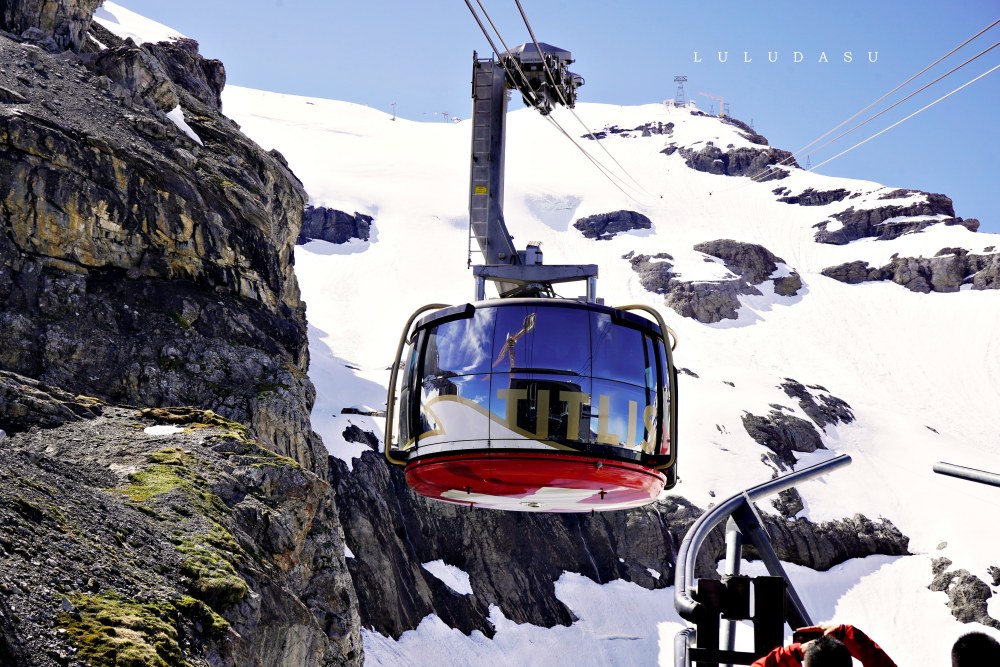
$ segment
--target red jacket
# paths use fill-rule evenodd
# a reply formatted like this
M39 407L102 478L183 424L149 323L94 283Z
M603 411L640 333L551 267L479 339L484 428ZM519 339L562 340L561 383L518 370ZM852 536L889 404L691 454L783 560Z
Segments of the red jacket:
M878 644L872 640L860 630L848 625L840 625L827 634L843 642L852 656L862 662L865 667L897 667L894 663ZM801 667L803 658L802 644L793 643L786 647L779 647L753 663L751 667Z

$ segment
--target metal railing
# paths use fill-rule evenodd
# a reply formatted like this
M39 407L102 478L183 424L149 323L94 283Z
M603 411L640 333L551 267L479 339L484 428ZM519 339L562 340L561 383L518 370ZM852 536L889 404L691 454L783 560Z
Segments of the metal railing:
M966 467L944 462L938 462L933 467L934 472L945 475L989 485L997 487L1000 487L1000 475L986 471Z
M812 624L808 613L784 570L753 504L758 499L781 491L807 480L851 464L850 455L840 455L826 461L755 486L726 499L700 517L689 529L678 550L675 573L675 607L682 617L697 624L698 631L688 627L675 637L675 667L688 667L692 660L701 663L739 662L746 665L777 637L778 645L782 640L782 630L785 619L793 628ZM784 581L784 604L776 625L760 629L755 625L755 653L734 652L735 619L725 623L720 637L718 605L709 605L695 598L703 597L707 600L718 595L717 585L700 597L694 573L699 550L714 529L728 519L726 543L727 545L726 576L738 578L744 538L753 544L770 574ZM719 650L720 638L724 646Z

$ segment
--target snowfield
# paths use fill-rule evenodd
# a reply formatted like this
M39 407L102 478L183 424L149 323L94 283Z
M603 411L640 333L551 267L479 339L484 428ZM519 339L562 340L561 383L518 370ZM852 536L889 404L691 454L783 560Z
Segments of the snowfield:
M601 141L614 161L565 110L552 114L591 155L617 172L614 181L601 174L572 143L531 110L512 110L508 118L505 218L519 245L540 240L548 263L596 263L600 266L599 293L610 305L639 301L659 307L680 338L676 361L699 377L680 376L679 493L702 507L770 477L772 470L759 462L764 449L748 436L741 423L745 411L762 416L779 403L806 417L778 386L787 378L822 387L850 404L857 421L823 431L824 450L801 457L805 466L840 452L853 455L853 466L800 487L808 517L818 522L857 514L891 519L910 539L911 557L852 560L824 573L787 565L814 618L854 623L870 632L901 665L946 664L953 638L980 625L962 625L950 615L945 594L928 591L932 560L944 556L990 583L987 567L1000 564L1000 539L988 518L1000 511L1000 490L933 474L936 460L1000 472L1000 443L992 420L1000 403L1000 294L994 291L918 294L892 283L849 285L819 275L823 268L858 259L880 266L893 256L929 257L945 246L981 252L1000 238L940 224L890 242L863 240L843 246L816 244L813 225L840 210L875 206L879 195L905 185L830 178L794 169L787 179L761 183L693 171L680 156L660 153L668 145L751 146L734 126L662 104L628 107L581 104L576 111L590 129L674 123L673 135L610 134ZM280 149L311 195L311 204L374 216L373 239L337 246L318 240L297 248L296 261L311 326L312 376L320 395L312 418L332 454L350 462L362 446L344 442L341 434L349 421L382 434L378 418L339 415L340 408L358 403L382 405L391 357L407 315L424 303L471 301L474 281L466 267L469 123L414 123L353 104L230 87L224 93L225 111L264 147ZM545 629L511 624L495 609L496 638L463 635L432 617L396 642L366 630L366 655L370 664L549 664L554 654L580 665L672 663L672 636L685 625L672 608L672 589L651 592L621 581L600 585L568 572L558 583L559 596L581 619L570 628ZM805 285L796 297L777 297L765 282L762 296L743 297L738 319L707 325L679 317L640 285L624 254L667 252L684 280L717 280L729 274L721 263L691 249L699 241L730 239L763 245L785 261L774 277L797 271ZM587 239L571 225L578 217L622 209L638 211L652 219L653 227L598 241ZM777 202L774 188L860 191L858 198L812 208Z

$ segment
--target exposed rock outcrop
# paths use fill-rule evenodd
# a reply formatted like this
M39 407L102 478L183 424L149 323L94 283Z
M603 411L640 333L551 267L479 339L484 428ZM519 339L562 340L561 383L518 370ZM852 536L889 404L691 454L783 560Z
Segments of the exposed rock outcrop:
M647 137L654 135L671 135L675 124L671 122L665 124L660 121L656 122L647 122L633 128L622 128L616 125L607 126L601 130L582 135L580 138L595 140L599 140L604 139L611 135L619 136L625 138L629 138L637 135Z
M188 37L169 41L143 45L164 67L173 83L186 91L214 111L221 111L221 93L225 85L226 75L223 63L216 59L206 59L200 55L198 42Z
M799 167L791 153L771 147L757 149L746 147L735 148L725 151L709 142L697 151L689 147L682 147L677 150L685 160L687 166L698 171L714 174L733 176L749 176L761 181L779 180L788 176L789 172L776 165Z
M86 37L94 12L104 0L0 0L0 29L37 41L51 40L55 49L79 51L85 43Z
M797 460L793 452L811 453L819 449L826 449L814 425L807 421L777 410L771 410L767 416L759 416L746 412L742 418L743 425L748 434L757 442L771 450L775 455L779 463L792 468Z
M104 405L101 401L89 397L71 394L60 389L7 371L0 370L0 426L7 435L29 430L33 426L51 428L68 422L94 418L102 414Z
M844 424L853 422L855 418L850 406L843 400L833 396L823 387L819 385L806 386L792 379L786 378L780 388L791 398L797 399L799 406L818 427L823 428L828 425Z
M582 217L573 222L573 227L582 232L585 237L600 240L609 240L617 234L636 229L652 229L652 222L648 217L635 211L627 210L621 210Z
M35 667L70 663L72 643L82 664L93 618L109 612L136 651L163 650L167 663L202 665L301 664L358 664L362 660L358 620L331 490L325 481L328 454L309 424L315 390L309 380L305 312L294 273L293 252L307 195L278 152L264 152L217 110L225 73L220 63L201 58L193 41L137 47L126 40L98 54L52 53L0 32L0 319L0 427L10 433L0 454L1 493L20 493L24 505L8 494L1 503L0 660ZM154 406L185 404L215 411L180 424L185 433L148 441L135 417L111 405ZM96 2L0 3L5 22L14 7L43 16L53 8L88 22ZM21 489L10 480L38 480Z
M821 274L849 284L856 284L869 281L892 281L916 292L957 292L964 286L977 290L1000 289L1000 253L982 255L970 253L964 249L945 248L932 258L895 258L889 263L879 268L872 267L865 261L855 261L823 269Z
M730 116L725 116L721 119L723 123L737 127L744 131L741 134L741 136L752 143L760 145L768 145L768 139L756 132L751 126L744 122Z
M812 188L808 188L797 195L788 195L779 197L778 201L785 203L806 206L820 206L841 201L850 195L851 192L843 188L827 191L817 191Z
M737 319L739 306L738 294L743 293L760 294L757 290L751 287L752 292L740 291L749 289L744 282L737 278L716 281L686 282L678 278L666 253L655 255L634 255L629 260L633 269L639 276L640 282L645 289L651 292L664 295L666 304L681 316L691 318L704 323L712 323L727 319Z
M375 451L354 459L352 472L341 461L331 461L345 539L355 558L347 559L358 594L362 624L390 637L397 637L433 612L450 626L468 633L476 629L491 637L495 631L488 619L490 605L494 605L509 619L549 627L573 623L572 613L555 597L554 582L566 571L577 572L602 584L619 578L653 590L672 585L676 550L685 532L702 510L676 495L640 509L591 515L511 513L472 509L418 498L406 487L401 469L388 466ZM765 514L765 524L781 559L825 570L849 558L871 554L905 554L908 541L889 521L873 522L859 516L821 524ZM420 566L439 559L468 573L473 593L466 596L455 592ZM709 537L695 570L698 576L717 577L717 563L726 550L721 530Z
M961 225L972 231L978 231L979 221L975 219L965 219L955 216L952 200L945 195L932 193L921 193L925 195L923 201L908 205L892 205L860 210L855 210L853 206L845 210L830 216L843 226L828 231L829 221L824 221L814 226L819 230L814 237L817 242L838 245L843 245L864 238L873 238L879 240L890 240L906 234L920 231L934 224Z
M188 409L146 410L143 414L103 405L99 415L70 420L49 430L34 429L8 437L0 451L0 620L3 629L0 656L24 667L78 664L311 665L359 664L361 651L356 605L350 580L338 558L343 548L329 485L290 459L278 456L257 445L244 427L207 412ZM38 390L33 382L7 374L7 387L23 379L26 388ZM0 422L6 421L9 403L0 403ZM52 414L65 404L58 398L49 401Z
M990 616L987 610L987 601L993 596L988 584L964 569L948 571L953 562L946 558L940 558L933 561L932 570L934 577L928 588L933 591L946 593L948 598L947 604L955 618L964 623L976 622L1000 630L1000 621Z
M783 261L761 246L726 239L707 242L694 246L694 250L719 258L734 276L720 280L691 282L682 280L673 270L672 257L665 253L654 255L632 255L627 258L644 288L651 292L664 295L666 303L679 314L706 323L738 318L739 295L760 295L759 285L770 279L773 283L775 293L781 296L794 296L802 286L801 278L795 271L778 278L771 278Z
M694 250L722 259L725 266L748 284L756 286L766 282L778 269L777 263L785 263L783 259L778 257L762 246L755 244L735 241L730 239L724 239L701 243L694 246ZM783 296L794 296L802 286L801 280L796 271L791 271L789 275L773 279L776 293Z
M368 242L374 217L357 212L352 215L342 211L321 207L307 206L304 212L302 228L298 238L298 243L304 243L309 240L318 239L337 244L343 244L353 238Z
M890 520L884 518L874 521L860 514L843 519L815 524L805 519L789 519L765 515L764 522L769 536L777 554L781 560L801 564L809 563L808 567L821 571L825 571L849 558L857 558L875 554L888 555L908 555L908 540Z
M77 58L51 55L0 36L0 84L27 101L0 109L0 337L12 343L0 350L0 367L48 383L70 393L94 396L111 402L145 405L196 404L249 424L274 449L326 474L325 451L308 426L314 390L305 375L308 362L305 317L291 259L306 195L278 153L266 153L241 134L236 126L171 78L176 67L159 61L151 50L126 45L96 58L93 71ZM162 110L178 100L201 144L193 141ZM201 57L187 51L191 62Z

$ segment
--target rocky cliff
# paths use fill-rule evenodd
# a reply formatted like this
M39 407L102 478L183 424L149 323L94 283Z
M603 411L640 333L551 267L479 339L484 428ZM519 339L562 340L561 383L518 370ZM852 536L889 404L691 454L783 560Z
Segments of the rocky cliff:
M357 618L351 581L342 564L343 545L328 484L292 460L260 447L246 428L208 411L185 408L120 409L71 395L9 373L0 373L4 393L25 396L30 413L48 414L46 426L5 438L0 449L0 663L26 666L75 665L327 665L357 662L361 654L356 633Z
M293 252L307 195L279 153L262 151L219 111L225 71L221 63L202 58L193 39L136 46L91 23L97 0L0 1L0 354L0 428L12 435L2 447L5 477L23 484L19 497L6 496L2 572L15 573L0 588L1 653L31 665L100 663L86 645L107 608L124 636L160 629L168 636L166 664L355 664L361 660L359 628L333 497L325 481L327 453L308 422L315 392L309 379L305 310L294 274ZM114 405L148 407L195 406L233 424L236 445L192 416L179 440L154 449L131 408L123 412ZM166 486L132 491L163 472L168 471ZM133 614L151 620L143 629L127 625Z
M595 514L537 514L476 510L420 498L407 488L400 469L388 467L381 456L372 451L355 460L351 471L339 460L331 459L331 478L335 484L346 543L354 556L347 561L356 588L362 624L392 638L414 628L430 613L467 634L476 629L493 637L492 606L510 620L548 627L571 624L576 618L555 595L555 581L566 571L576 572L602 584L619 578L653 590L673 584L676 551L688 527L704 511L680 497L671 497L632 511ZM872 521L860 515L821 524L793 516L764 515L776 551L783 560L825 570L848 559L875 554L906 554L908 541L889 520ZM473 594L456 593L422 566L438 559L468 573ZM701 551L698 576L716 577L716 564L726 551L721 528Z

